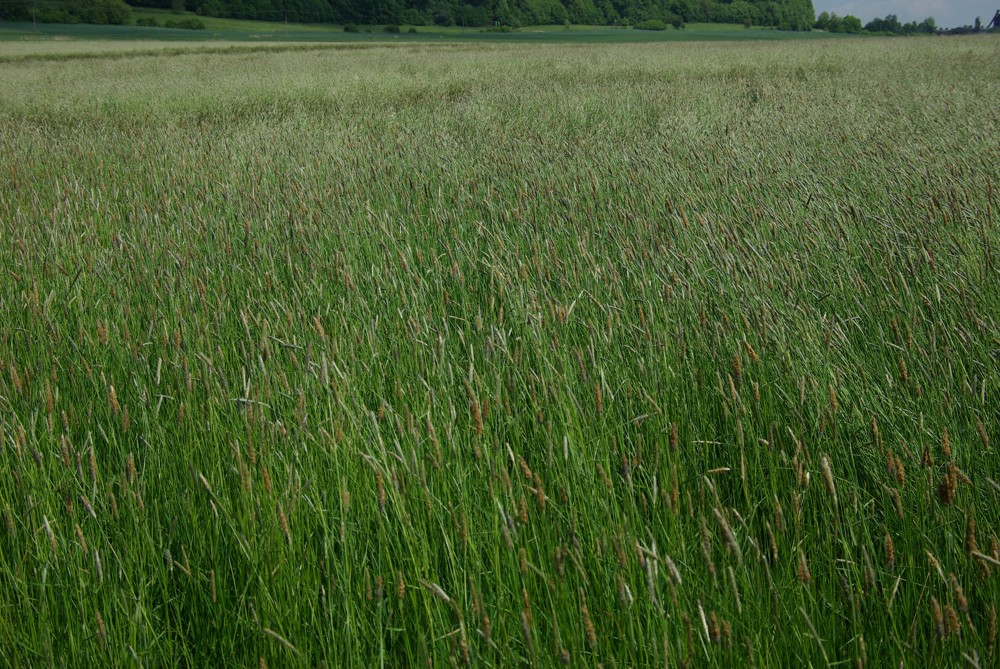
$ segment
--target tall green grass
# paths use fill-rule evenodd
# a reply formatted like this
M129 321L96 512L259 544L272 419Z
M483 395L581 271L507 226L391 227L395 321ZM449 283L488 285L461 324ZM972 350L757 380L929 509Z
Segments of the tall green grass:
M996 40L972 38L730 45L377 47L357 50L216 53L8 62L0 102L0 502L0 656L12 666L357 666L567 664L574 666L989 666L997 661L999 314L997 80L983 77L1000 55Z

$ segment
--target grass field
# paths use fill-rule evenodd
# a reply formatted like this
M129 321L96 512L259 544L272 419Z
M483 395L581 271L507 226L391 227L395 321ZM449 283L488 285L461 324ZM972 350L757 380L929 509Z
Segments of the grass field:
M5 666L643 666L995 667L1000 565L1000 418L1000 151L996 38L641 44L637 45L407 44L303 50L221 51L7 60L0 90L0 649ZM24 55L13 41L0 46L0 56Z
M358 32L345 33L342 26L323 24L304 24L250 21L196 16L192 13L178 14L165 10L138 9L133 12L135 20L153 18L161 24L187 18L203 21L206 30L127 26L0 23L0 42L19 42L31 44L36 48L53 41L77 43L77 52L106 51L113 46L142 40L151 43L260 42L335 43L477 41L482 42L542 42L547 43L594 44L694 41L736 41L841 39L845 36L816 31L799 33L758 27L752 28L728 24L691 23L682 30L649 31L620 27L571 26L527 26L511 32L487 32L479 28L428 26L403 26L400 33L385 33L382 26L361 26Z

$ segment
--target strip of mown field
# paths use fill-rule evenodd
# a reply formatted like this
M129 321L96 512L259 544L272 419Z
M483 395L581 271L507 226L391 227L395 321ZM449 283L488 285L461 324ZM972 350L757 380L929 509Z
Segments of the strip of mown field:
M338 43L407 42L423 43L449 41L563 43L569 44L670 42L685 41L774 41L844 39L844 35L820 31L798 32L728 24L693 23L680 30L651 31L620 27L596 26L527 26L516 30L496 31L490 29L431 26L402 26L398 32L386 32L386 26L361 26L354 32L345 32L344 27L327 24L289 24L203 17L192 14L176 15L169 11L141 10L136 13L136 19L154 19L164 27L167 21L196 20L205 24L205 29L197 30L179 28L80 24L74 25L0 22L0 42L21 42L21 49L49 47L53 41L71 41L94 50L121 48L123 42L145 41L152 43L247 42L251 43L274 42ZM9 54L10 45L3 50Z
M0 657L13 666L358 666L566 664L573 666L989 666L995 662L1000 569L997 442L1000 371L1000 151L996 142L998 41L973 39L606 46L492 45L187 54L5 63L0 110L0 556Z

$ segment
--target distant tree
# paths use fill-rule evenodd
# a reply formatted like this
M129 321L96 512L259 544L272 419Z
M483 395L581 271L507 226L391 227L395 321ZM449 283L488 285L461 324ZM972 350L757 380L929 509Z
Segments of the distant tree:
M914 21L903 24L899 21L896 15L891 14L883 18L878 18L874 19L865 25L865 30L874 33L903 35L924 34L933 34L937 32L936 20L931 16L919 23Z
M753 23L754 12L752 6L744 0L736 0L729 5L729 22L746 25Z
M224 9L219 0L207 0L202 3L198 10L198 13L205 16L214 17L218 17L223 16Z
M851 15L846 15L841 22L841 31L845 33L854 34L859 34L863 31L863 27L861 21L858 17Z
M633 28L637 30L662 31L667 29L667 24L661 20L657 19L646 19L648 20L641 21L634 24Z

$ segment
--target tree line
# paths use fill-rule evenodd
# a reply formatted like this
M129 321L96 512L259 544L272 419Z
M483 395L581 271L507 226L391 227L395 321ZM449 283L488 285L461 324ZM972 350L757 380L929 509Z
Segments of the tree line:
M932 34L936 33L938 29L934 17L929 17L921 22L914 21L903 24L895 14L890 14L883 18L877 18L864 25L858 17L851 15L841 17L836 14L824 11L816 19L814 26L817 29L840 33L857 34L866 33L899 35Z
M193 12L202 16L306 23L427 25L477 27L494 26L516 27L542 24L629 25L654 20L676 25L691 22L713 22L775 27L787 30L810 30L816 18L812 0L0 0L0 20L87 23L130 23L130 7L168 9Z
M131 8L122 0L0 0L0 20L29 22L77 24L76 23L122 25L131 23L132 17Z
M513 27L548 24L629 25L653 19L669 22L709 22L741 23L795 30L808 30L814 21L815 14L811 0L142 0L129 0L133 6L172 8L182 5L186 9L203 15L262 20L372 24L429 25L477 27L496 25Z
M256 20L343 24L452 25L467 27L540 25L569 23L587 25L634 25L652 22L680 26L688 22L712 22L774 27L787 30L818 30L854 34L932 34L939 31L933 18L903 24L894 13L863 24L857 16L825 12L815 15L812 0L0 0L0 20L63 23L132 24L132 7L167 9L179 12L189 11L204 16Z

